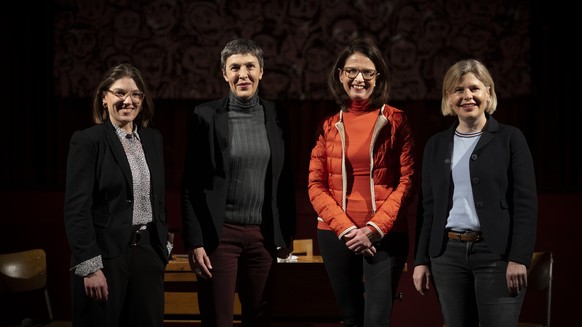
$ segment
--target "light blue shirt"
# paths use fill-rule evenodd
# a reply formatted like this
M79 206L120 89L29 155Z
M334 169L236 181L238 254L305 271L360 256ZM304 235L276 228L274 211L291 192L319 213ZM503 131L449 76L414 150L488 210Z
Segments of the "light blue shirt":
M469 167L470 157L479 139L483 132L469 133L466 134L455 131L452 159L452 176L454 185L453 198L453 204L448 216L447 221L446 228L458 231L480 231L481 229L479 220L476 211L473 196Z

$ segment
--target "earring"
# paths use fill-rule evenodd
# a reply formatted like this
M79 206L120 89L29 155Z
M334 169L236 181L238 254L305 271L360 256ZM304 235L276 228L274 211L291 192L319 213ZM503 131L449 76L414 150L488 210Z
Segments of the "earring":
M103 102L103 108L106 109L107 109L107 103L105 102Z

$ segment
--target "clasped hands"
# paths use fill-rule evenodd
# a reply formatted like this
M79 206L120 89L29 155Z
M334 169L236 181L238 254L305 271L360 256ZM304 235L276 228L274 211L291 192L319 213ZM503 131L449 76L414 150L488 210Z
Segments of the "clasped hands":
M376 253L376 249L372 243L372 239L376 237L373 232L367 227L351 230L342 237L348 249L352 251L356 254L366 256L374 256Z

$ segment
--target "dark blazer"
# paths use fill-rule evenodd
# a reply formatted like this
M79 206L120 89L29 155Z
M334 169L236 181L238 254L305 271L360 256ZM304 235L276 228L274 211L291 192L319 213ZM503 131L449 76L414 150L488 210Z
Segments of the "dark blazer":
M529 266L535 245L537 225L537 196L533 160L526 140L522 132L517 128L499 123L492 117L487 115L487 124L470 158L469 168L475 206L485 241L492 252L504 255L507 260L521 263ZM453 188L451 166L454 132L458 124L458 120L449 129L435 134L427 141L422 160L422 207L417 218L417 244L414 264L429 264L429 257L437 257L443 252L446 239L445 226L452 203Z
M221 99L201 104L195 108L189 123L188 138L182 188L183 241L186 250L203 245L206 251L212 251L217 247L224 220L228 182L227 163L229 159L228 96ZM286 114L278 109L273 102L260 99L264 109L266 128L271 154L266 180L262 230L265 237L279 247L290 247L296 230L295 203L295 191L290 154L287 118Z
M64 210L65 226L72 253L72 263L73 267L87 260L101 255L103 259L116 257L130 244L133 234L132 222L133 208L133 187L130 166L121 143L112 124L109 121L74 133L71 138L67 163L67 172ZM154 247L163 261L167 263L169 255L166 247L168 231L166 218L164 162L162 137L158 130L147 128L138 128L138 132L149 168L151 179L151 199L154 225Z

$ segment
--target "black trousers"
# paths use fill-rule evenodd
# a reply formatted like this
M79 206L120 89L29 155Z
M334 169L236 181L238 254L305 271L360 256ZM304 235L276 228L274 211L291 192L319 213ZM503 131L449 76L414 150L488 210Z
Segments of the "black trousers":
M368 257L355 254L347 248L344 241L339 239L333 231L317 229L317 233L319 246L327 273L338 304L342 313L343 324L347 327L387 327L391 324L390 320L392 311L393 301L396 296L398 284L408 255L408 235L404 233L389 233L381 241L374 244L377 252L374 256Z
M103 259L103 271L107 280L109 295L108 300L103 302L94 301L85 295L83 277L74 275L74 270L71 274L71 285L73 316L73 327L163 327L164 303L164 275L165 265L150 243L150 234L148 230L138 232L134 239L136 245L130 245L116 258Z

